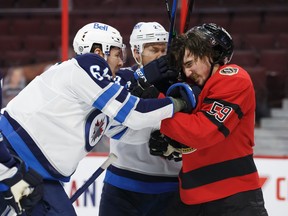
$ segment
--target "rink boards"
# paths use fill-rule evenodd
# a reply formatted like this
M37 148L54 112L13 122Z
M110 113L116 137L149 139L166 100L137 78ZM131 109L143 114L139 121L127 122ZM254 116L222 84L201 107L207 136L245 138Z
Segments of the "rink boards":
M280 157L258 156L254 159L259 172L267 210L268 210L269 216L286 216L288 209L288 157ZM74 202L74 206L77 212L78 216L98 216L98 211L105 172L99 176L95 182ZM71 178L71 181L65 185L65 190L70 197L93 173L105 160L108 156L105 154L91 154L85 158L80 163L77 170Z

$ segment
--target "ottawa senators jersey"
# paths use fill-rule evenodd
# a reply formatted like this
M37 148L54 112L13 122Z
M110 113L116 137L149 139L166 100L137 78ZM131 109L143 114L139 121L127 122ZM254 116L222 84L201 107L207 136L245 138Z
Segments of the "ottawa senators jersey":
M197 107L192 114L178 113L171 119L163 120L161 126L161 132L166 135L190 147L196 148L197 150L183 155L183 165L179 176L180 180L180 192L182 201L187 204L197 204L219 199L244 191L252 190L260 188L257 171L253 159L254 133L255 105L255 94L253 85L248 73L242 68L233 64L221 66L208 80L200 93Z

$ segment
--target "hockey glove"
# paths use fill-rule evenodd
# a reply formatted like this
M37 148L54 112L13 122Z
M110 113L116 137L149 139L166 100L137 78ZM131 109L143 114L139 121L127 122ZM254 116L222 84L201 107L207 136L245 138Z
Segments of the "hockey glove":
M149 143L150 154L156 156L161 156L166 159L171 160L173 160L177 162L182 160L182 154L194 152L196 150L194 149L186 146L160 133L160 130L157 130L153 132L152 131Z
M172 80L176 80L179 74L178 71L175 70L171 67L169 67L168 62L167 56L163 56L159 58L152 61L143 67L143 72L146 78L149 83L154 84L159 81L165 79Z
M9 168L1 164L1 170L2 170L0 178L1 186L2 193L4 194L4 198L9 206L11 206L17 214L17 215L21 215L25 210L28 210L35 206L42 197L43 195L43 189L42 178L37 172L30 168L27 168L24 162L19 158L14 156L14 158L17 162L16 166Z
M185 107L180 111L187 113L191 113L192 111L196 106L197 100L196 102L196 97L193 90L188 84L184 83L176 83L169 87L169 88L167 91L166 96L169 96L175 98L179 98L185 102ZM197 96L198 98L198 95Z
M131 94L140 98L145 98L143 99L152 98L158 98L158 97L160 93L154 86L147 82L147 80L143 77L139 77L137 81L132 82L132 83L130 86L129 90Z

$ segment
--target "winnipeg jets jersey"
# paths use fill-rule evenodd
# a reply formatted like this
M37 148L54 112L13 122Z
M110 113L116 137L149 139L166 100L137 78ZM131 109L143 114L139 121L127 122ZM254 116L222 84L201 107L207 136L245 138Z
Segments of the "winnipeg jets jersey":
M133 130L120 125L118 127L114 125L108 130L106 134L111 137L110 142L110 152L116 154L118 158L106 171L105 182L122 189L141 193L154 194L162 193L172 191L176 191L178 188L178 179L177 177L181 167L182 163L171 160L167 160L159 156L154 156L149 153L149 141L151 132L160 127L160 122L151 127L138 130ZM120 70L117 74L120 79L120 85L125 86L126 81L133 77L131 70L127 68L126 70Z
M4 114L0 120L0 129L8 141L12 148L27 164L39 172L44 178L68 181L75 170L79 162L97 143L101 138L109 124L111 122L107 116L112 118L119 123L137 130L154 125L163 119L173 116L173 106L171 100L168 98L163 99L145 100L132 96L125 88L112 82L112 75L108 65L104 59L95 54L85 54L74 58L57 65L53 66L29 83L7 106Z

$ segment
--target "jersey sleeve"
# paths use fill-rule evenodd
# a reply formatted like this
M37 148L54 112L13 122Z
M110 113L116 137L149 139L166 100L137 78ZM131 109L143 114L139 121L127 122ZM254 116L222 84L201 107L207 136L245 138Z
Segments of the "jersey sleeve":
M200 97L201 102L197 107L193 114L176 113L173 119L166 119L161 122L161 132L166 135L179 142L188 146L199 149L208 147L222 141L231 134L241 120L245 116L247 112L252 112L255 110L254 91L253 86L249 79L239 77L236 79L230 77L221 80L213 79L216 81L210 83L211 87L208 91L202 90Z
M94 54L83 55L76 58L79 69L73 71L72 85L77 97L82 98L85 102L98 109L111 118L132 129L139 130L144 128L153 126L160 122L163 119L173 117L173 103L170 98L156 99L141 99L130 94L124 87L114 83L111 74L109 67L105 60Z
M134 130L127 127L123 125L116 121L112 121L112 122L108 128L105 132L105 135L112 139L119 141L124 142L128 144L135 145L142 144L146 142L150 139L150 135L152 131L161 129L160 128L160 121L153 127L144 128L140 130Z

